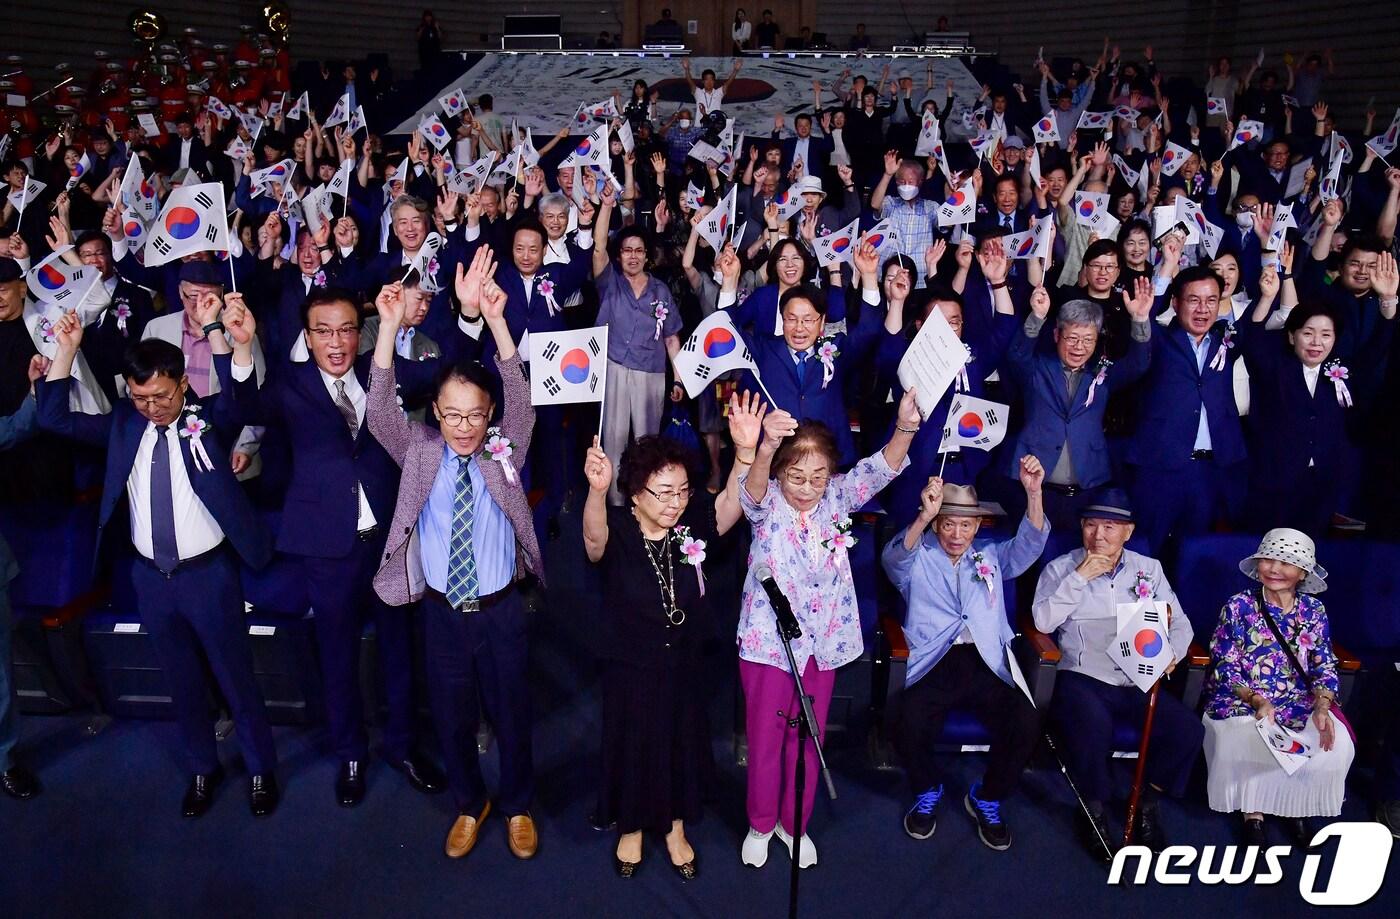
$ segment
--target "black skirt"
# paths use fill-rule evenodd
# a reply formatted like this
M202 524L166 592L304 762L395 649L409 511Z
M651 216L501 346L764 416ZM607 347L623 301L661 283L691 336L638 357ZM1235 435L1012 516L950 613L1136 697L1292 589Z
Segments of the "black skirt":
M679 648L667 667L642 669L620 661L605 661L602 679L602 711L603 733L598 815L602 824L616 823L619 833L642 831L668 833L674 820L692 823L701 817L703 797L713 777L714 763L705 703L704 677L698 648Z

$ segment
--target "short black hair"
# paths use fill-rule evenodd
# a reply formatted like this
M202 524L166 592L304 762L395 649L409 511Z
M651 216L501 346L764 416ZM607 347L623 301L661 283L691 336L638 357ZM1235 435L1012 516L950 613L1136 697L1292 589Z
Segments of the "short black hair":
M496 379L478 360L461 358L455 361L444 363L435 376L433 388L435 401L446 383L456 381L474 385L486 392L494 404L499 404Z
M618 487L620 492L629 498L633 498L642 492L650 478L659 471L673 465L682 467L693 484L698 478L698 458L693 451L674 439L657 435L644 435L624 450L620 461L618 475Z
M1177 276L1171 287L1171 296L1174 300L1179 297L1188 285L1207 280L1215 282L1219 292L1224 292L1225 285L1222 277L1208 265L1194 265L1182 270Z
M97 242L101 243L109 256L113 254L112 240L105 233L94 230L89 230L82 233L78 236L74 243L74 251L80 250L85 245L92 242Z
M322 288L313 287L301 307L302 326L309 329L309 315L312 308L319 306L340 303L349 304L355 312L357 323L360 317L360 301L353 292L347 288L338 286Z
M1117 241L1105 238L1096 240L1085 248L1080 264L1086 265L1091 261L1105 255L1113 255L1118 262L1118 266L1121 270L1123 261Z
M142 385L157 376L165 376L178 383L185 375L185 358L180 347L162 339L148 338L132 344L125 350L122 374L129 382Z
M492 95L488 93L482 93L478 99L478 105L483 109L492 109L494 100Z
M802 299L811 303L817 313L822 316L827 315L827 305L825 293L822 289L804 282L792 287L781 296L779 302L779 312L780 316L788 303L794 300Z
M1372 233L1349 234L1339 253L1340 260L1344 262L1352 253L1359 250L1367 252L1380 253L1387 251L1387 246L1381 237Z
M794 124L801 121L805 121L809 123L813 121L812 115L807 112L802 112L794 117Z
M542 223L537 219L530 217L522 220L516 224L511 233L511 244L513 249L515 238L520 232L526 231L538 233L542 245L546 244L549 237Z
M767 264L767 278L776 279L777 262L780 256L790 247L795 249L802 259L804 264L802 275L804 281L815 273L816 267L815 257L794 237L785 237L775 244L769 254Z
M634 224L624 227L617 233L609 244L611 256L615 258L620 256L622 246L629 239L639 239L646 248L648 260L652 258L653 249L651 237L643 228Z
M1284 330L1289 333L1295 333L1309 320L1314 317L1323 316L1331 319L1336 336L1340 336L1344 325L1343 317L1340 312L1327 302L1315 300L1300 304L1290 311L1285 321Z

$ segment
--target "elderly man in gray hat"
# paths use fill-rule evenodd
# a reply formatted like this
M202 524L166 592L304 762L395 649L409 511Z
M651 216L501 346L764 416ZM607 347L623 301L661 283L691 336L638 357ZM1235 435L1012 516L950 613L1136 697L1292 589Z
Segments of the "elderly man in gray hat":
M1039 718L1032 703L1015 684L1007 651L1013 635L1005 603L1005 581L1023 573L1040 557L1050 532L1040 495L1045 471L1036 456L1027 454L1020 460L1019 475L1027 500L1027 512L1012 540L997 542L973 542L984 518L1001 514L998 506L979 503L975 489L932 478L922 493L920 513L902 536L891 541L882 554L885 570L907 603L904 631L910 649L898 738L915 799L903 822L906 833L916 839L929 839L936 827L935 810L944 793L933 748L949 710L969 706L992 734L988 766L982 781L968 790L963 807L976 822L982 843L999 852L1011 847L1011 834L1001 810L1002 801L1013 792L1039 735Z

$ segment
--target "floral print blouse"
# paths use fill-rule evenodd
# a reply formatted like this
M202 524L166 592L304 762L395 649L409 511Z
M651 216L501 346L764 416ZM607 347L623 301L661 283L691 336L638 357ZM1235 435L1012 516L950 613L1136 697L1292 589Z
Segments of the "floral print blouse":
M1253 714L1253 709L1234 694L1233 687L1244 685L1264 695L1274 707L1277 720L1291 729L1301 730L1313 709L1310 685L1299 675L1258 609L1256 590L1238 593L1227 601L1210 642L1212 664L1204 690L1208 701L1206 711L1210 718L1220 719ZM1299 593L1293 612L1288 614L1269 603L1269 613L1307 671L1308 679L1336 694L1339 687L1336 658L1332 648L1329 623L1322 602L1313 595Z
M744 486L747 475L740 477L740 502L754 532L743 589L737 639L740 659L790 670L771 606L754 573L760 567L769 566L778 587L789 600L802 629L802 636L792 644L799 671L814 656L820 670L832 670L858 658L864 650L859 615L848 555L855 538L849 534L850 514L866 503L894 479L900 470L892 470L881 452L860 461L847 473L832 476L818 505L805 515L799 513L784 500L778 481L772 478L762 502L755 503ZM900 468L908 467L907 457Z

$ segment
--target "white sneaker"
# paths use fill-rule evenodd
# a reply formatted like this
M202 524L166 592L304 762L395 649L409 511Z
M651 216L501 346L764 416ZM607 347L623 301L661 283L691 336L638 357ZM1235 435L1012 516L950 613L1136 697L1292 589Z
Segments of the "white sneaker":
M805 869L816 865L818 860L817 852L813 843L808 834L804 833L801 838L801 852L799 867ZM793 838L782 828L780 823L775 826L774 833L787 847L791 860L794 844Z
M762 833L751 827L742 845L741 856L743 863L756 868L764 866L768 857L769 843L774 832Z

